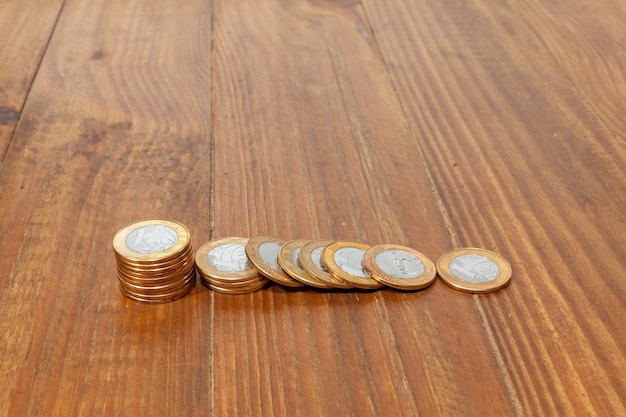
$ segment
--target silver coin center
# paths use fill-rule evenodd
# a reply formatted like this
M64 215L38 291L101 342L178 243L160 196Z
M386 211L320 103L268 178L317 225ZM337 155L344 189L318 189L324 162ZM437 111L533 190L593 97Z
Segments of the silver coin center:
M416 278L424 274L425 270L425 266L419 258L408 252L397 249L388 249L377 254L374 260L377 266L385 273L396 278L407 279L411 279Z
M178 235L176 231L168 226L160 225L147 225L135 229L129 233L125 241L126 246L133 251L144 254L150 254L164 251L174 246L178 239Z
M229 243L220 245L210 250L207 255L207 259L210 265L221 271L230 272L238 272L246 270L252 267L246 255L244 245L235 243Z
M277 261L279 251L282 245L276 242L264 242L259 245L258 249L258 253L262 260L268 265L272 268L276 270L280 270L280 267Z
M352 247L339 248L334 254L333 258L336 264L346 273L362 278L370 278L370 275L362 268L361 264L365 251L361 249Z
M294 264L300 268L302 268L299 259L299 254L301 251L301 247L298 247L294 249L291 255L291 259L293 263Z
M321 261L322 254L325 247L323 245L312 250L311 255L311 259L315 266L319 269L323 271L327 272L327 270Z
M453 275L462 280L473 283L482 283L491 281L498 277L500 273L500 269L497 264L485 256L473 254L467 254L456 257L448 264Z

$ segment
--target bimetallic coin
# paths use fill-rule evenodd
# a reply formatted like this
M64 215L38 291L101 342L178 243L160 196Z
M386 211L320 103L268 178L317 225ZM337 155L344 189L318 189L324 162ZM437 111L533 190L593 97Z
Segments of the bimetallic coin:
M183 225L175 221L164 219L153 219L133 223L121 229L113 238L113 248L117 257L130 263L141 264L146 263L151 264L166 261L179 256L189 245L191 241L188 229Z
M308 243L303 246L299 254L299 262L303 269L311 276L327 285L331 288L344 289L352 288L352 286L331 276L321 261L323 250L334 241L317 240Z
M487 293L496 291L504 287L510 283L512 272L511 266L506 260L496 253L484 249L476 248L463 248L452 250L441 256L437 263L437 270L440 276L445 283L458 290L471 293Z
M282 270L278 262L278 253L284 242L274 237L268 236L259 236L251 237L245 247L246 254L253 265L259 270L262 275L279 284L291 287L302 287L304 284L294 279Z
M330 244L323 250L322 257L322 263L327 269L332 276L355 287L365 289L374 289L379 288L383 285L371 277L371 276L362 266L362 262L365 251L370 248L368 245L352 242L339 241Z
M424 255L415 250L401 245L390 244L375 245L366 250L362 263L363 268L376 280L383 284L397 289L406 290L418 290L426 287L432 284L436 276L436 269L434 263Z
M196 266L201 274L216 279L236 282L241 281L246 281L259 275L258 271L249 261L245 252L245 246L248 242L248 238L236 237L227 237L208 242L201 246L197 251L195 257Z
M295 240L286 243L280 248L278 256L278 263L286 273L296 280L313 287L325 289L333 288L309 274L302 268L299 259L299 255L303 246L311 241L305 240Z

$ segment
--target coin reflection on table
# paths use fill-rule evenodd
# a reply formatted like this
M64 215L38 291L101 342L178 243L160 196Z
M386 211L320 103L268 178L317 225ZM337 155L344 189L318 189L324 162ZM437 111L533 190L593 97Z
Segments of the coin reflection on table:
M342 241L330 243L323 251L322 256L322 263L333 277L350 285L357 288L368 289L375 289L379 288L383 285L371 277L371 276L362 266L362 262L365 252L370 246L361 243Z
M369 272L373 278L383 284L393 288L404 290L417 290L422 289L432 284L436 276L436 269L434 263L424 255L414 249L395 244L383 244L374 246L366 250L363 259L362 264L365 270Z
M248 242L248 238L236 237L227 237L213 240L202 245L195 254L195 262L204 285L209 288L225 294L243 294L258 290L267 284L268 280L259 274L258 270L250 263L245 252L245 246Z
M121 291L123 295L135 300L148 303L163 303L173 301L184 296L194 287L196 282L195 267L193 260L193 248L189 231L183 224L174 221L165 219L142 220L131 224L117 232L113 239L113 248L117 263L117 274Z
M488 293L497 291L508 285L510 282L512 271L510 264L503 258L499 255L486 249L474 248L461 248L452 250L441 256L437 263L437 270L440 276L445 283L456 289L464 292L477 293Z

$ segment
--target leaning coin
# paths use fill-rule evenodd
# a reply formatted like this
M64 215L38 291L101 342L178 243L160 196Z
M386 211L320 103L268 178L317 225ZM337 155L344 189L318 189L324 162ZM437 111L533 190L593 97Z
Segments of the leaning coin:
M368 245L352 242L340 241L332 243L325 248L322 254L322 264L327 268L331 275L355 287L365 289L374 289L379 288L383 285L371 277L369 273L362 268L362 261L365 251L370 248Z
M432 284L436 276L436 269L434 263L424 255L415 250L401 245L389 244L375 245L366 250L362 263L363 268L376 280L390 287L403 290L418 290L426 287Z
M303 246L299 254L299 260L302 267L308 274L331 288L344 289L352 288L352 286L331 276L321 261L322 254L325 247L334 242L333 241L318 240L307 243Z
M266 277L279 284L291 287L302 287L304 284L294 279L282 270L278 262L278 253L284 242L274 237L258 235L249 239L245 247L246 254L253 265Z
M258 275L258 271L249 261L245 252L245 246L249 239L238 237L228 237L226 238L216 239L206 243L197 250L195 257L195 263L201 275L221 280L246 281Z
M437 263L437 269L440 276L445 283L458 290L471 293L485 293L494 292L504 287L510 283L512 272L511 266L506 260L496 253L484 249L476 248L462 248L452 250L441 256Z
M308 273L302 268L298 257L303 246L311 241L306 240L296 240L285 243L280 249L278 256L278 263L286 273L296 280L313 287L325 289L332 287L317 279Z

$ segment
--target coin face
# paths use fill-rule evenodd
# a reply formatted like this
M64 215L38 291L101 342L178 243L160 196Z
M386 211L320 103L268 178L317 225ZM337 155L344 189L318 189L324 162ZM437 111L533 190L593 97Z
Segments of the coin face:
M437 270L443 281L452 287L461 291L473 293L487 293L496 291L504 287L509 284L511 278L512 272L510 264L498 254L484 249L476 248L463 248L450 251L443 255L437 262Z
M400 245L388 244L374 246L365 251L362 263L364 269L369 272L374 279L385 285L395 288L405 290L416 290L424 288L433 283L436 276L436 268L432 261L422 254L410 248Z
M296 280L301 282L306 285L318 288L326 289L332 287L317 279L305 271L302 267L299 258L302 248L305 245L310 242L307 240L295 240L286 243L280 248L278 256L278 263L286 273Z
M352 242L339 241L330 244L323 250L322 257L322 263L327 269L331 275L337 279L345 282L354 287L366 289L374 289L379 288L383 285L371 277L371 276L362 266L362 262L365 252L369 247L368 245Z
M323 250L334 241L317 240L308 243L303 246L298 256L298 259L303 269L311 276L331 288L344 289L352 288L352 286L331 276L326 268L321 261Z
M113 238L113 248L117 257L127 262L140 264L145 263L165 262L179 255L191 244L190 233L185 226L175 221L164 219L155 219L137 222L124 227Z
M249 240L241 237L228 237L213 240L202 245L197 251L195 255L195 263L201 275L219 280L244 281L248 280L258 275L258 271L249 261L245 252L245 246Z
M259 270L262 275L279 284L291 287L302 287L304 284L294 279L282 270L278 262L278 253L284 242L274 237L260 235L249 239L245 247L245 251L252 264Z

